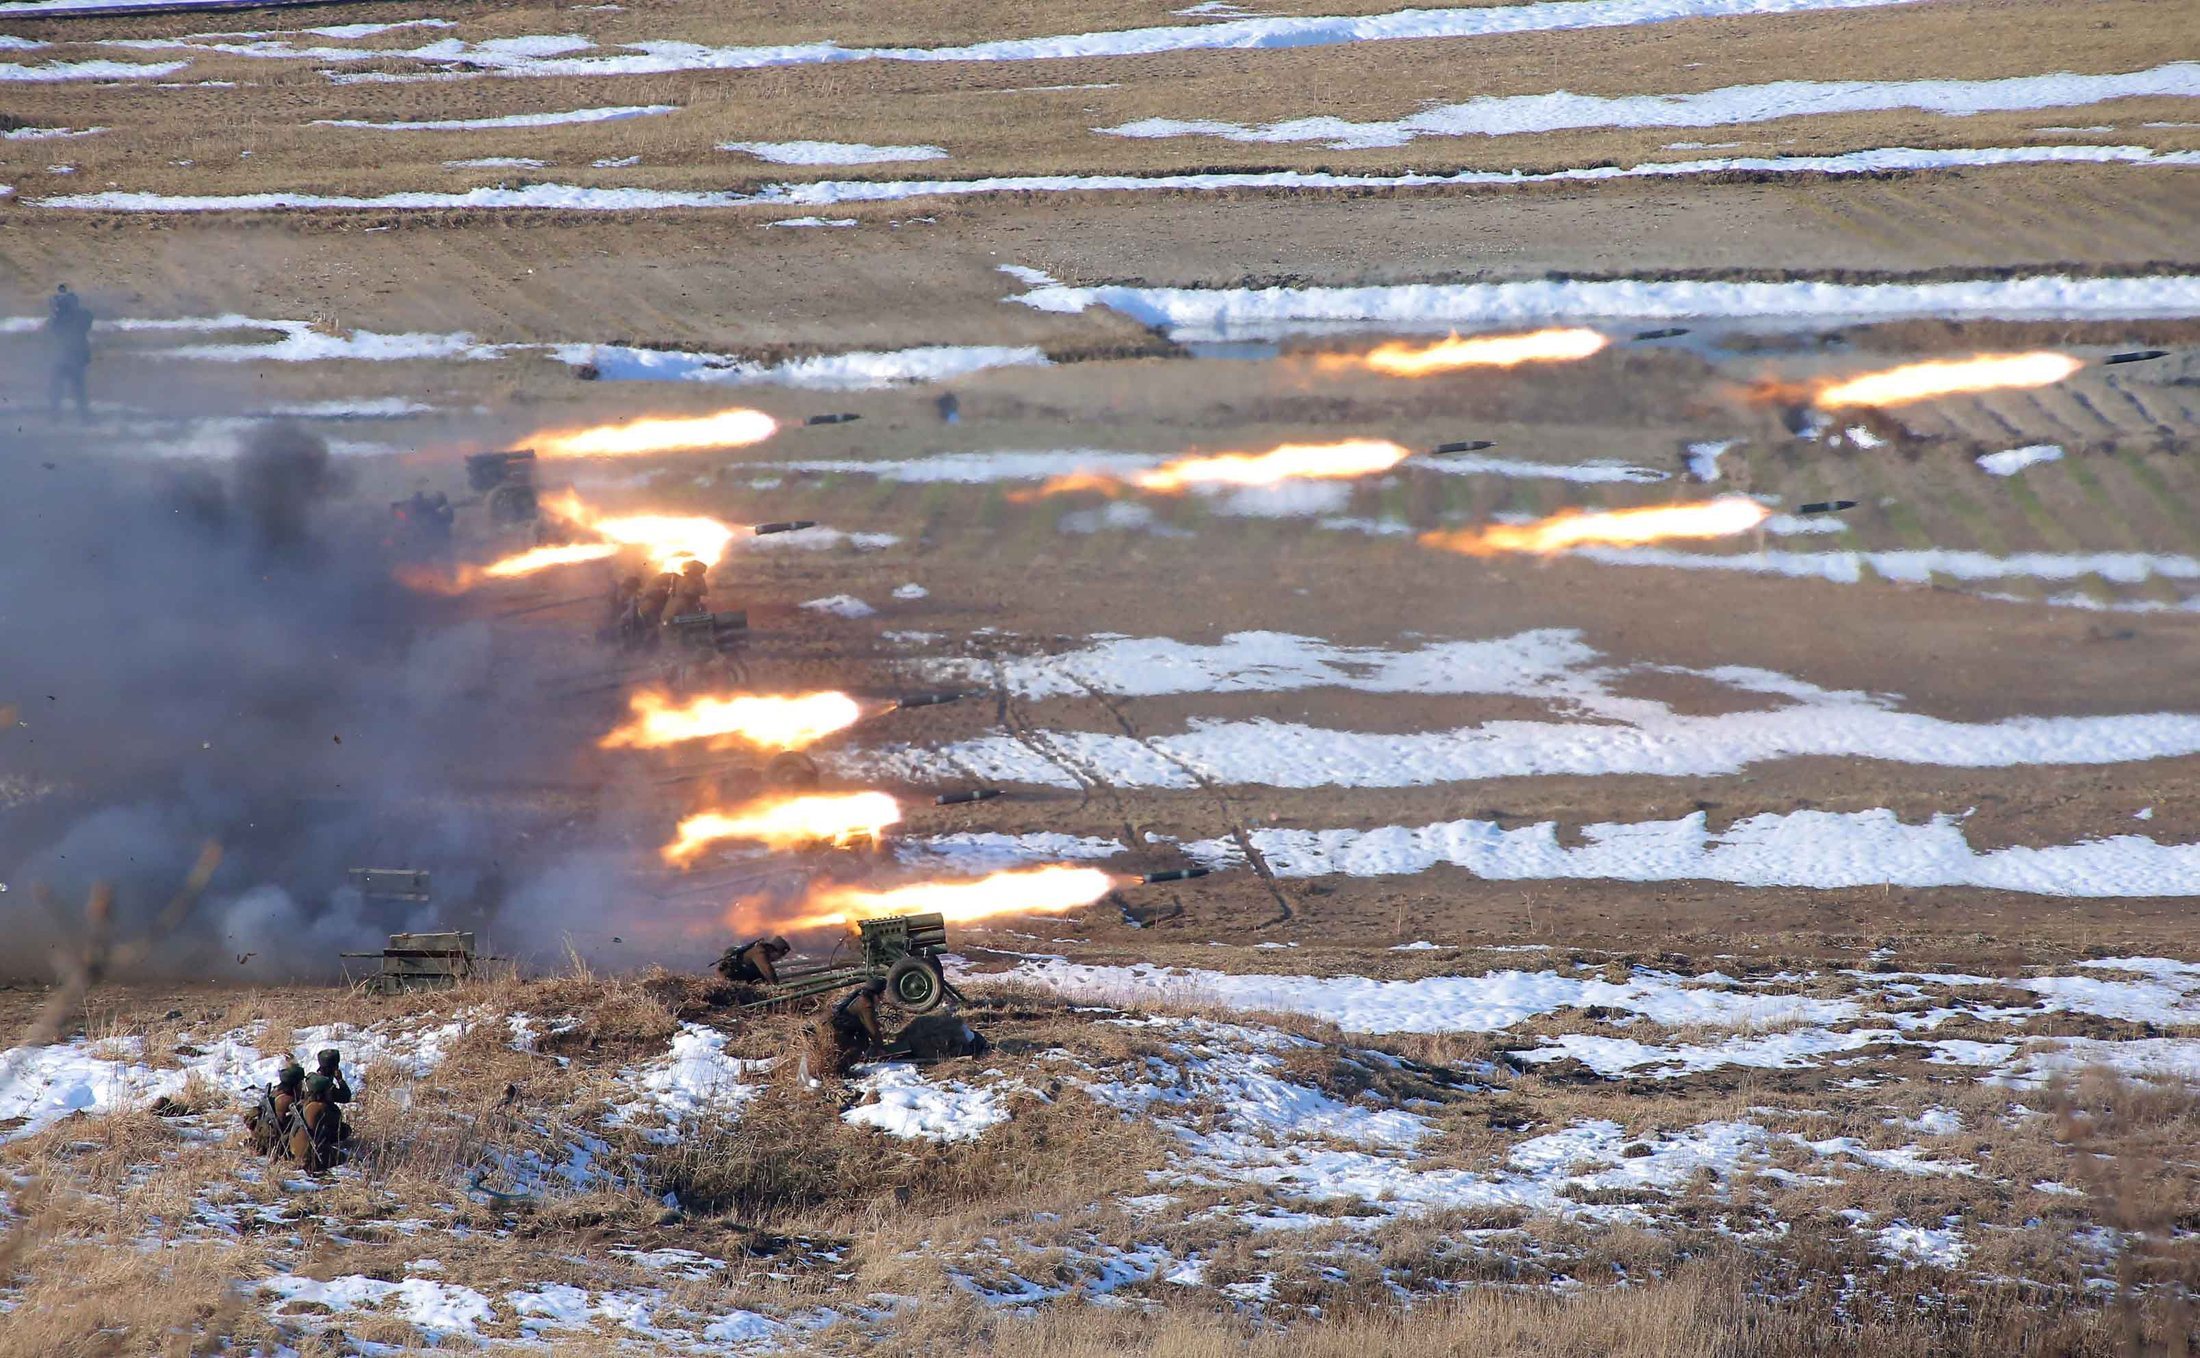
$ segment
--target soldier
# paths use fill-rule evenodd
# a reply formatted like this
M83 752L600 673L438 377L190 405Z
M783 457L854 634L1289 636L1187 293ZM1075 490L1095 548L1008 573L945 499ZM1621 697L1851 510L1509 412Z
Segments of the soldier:
M317 1054L317 1074L331 1081L330 1101L338 1105L351 1103L353 1096L352 1091L340 1068L340 1052L336 1049L321 1049Z
M51 299L46 326L52 357L49 397L52 413L59 414L65 393L72 393L79 417L88 418L87 372L91 356L90 334L94 317L82 301L66 284L60 284Z
M689 560L683 565L679 576L669 595L663 614L665 620L706 612L707 568L700 560Z
M791 953L791 944L782 936L757 939L728 950L718 961L717 969L727 980L738 983L763 984L775 983L778 979L776 963Z
M609 597L609 619L604 635L623 644L629 643L634 630L634 616L643 585L639 573L631 573L616 579Z
M327 1075L315 1074L305 1079L302 1098L291 1119L288 1143L291 1156L302 1168L316 1172L332 1168L343 1158L343 1143L350 1135L334 1099L334 1083Z
M294 1060L280 1070L276 1083L262 1089L258 1103L246 1120L253 1150L261 1155L288 1154L288 1146L284 1133L301 1094L305 1071Z
M835 1006L830 1017L830 1029L834 1050L834 1071L844 1078L860 1060L877 1060L885 1054L878 1014L878 1001L887 988L884 978L874 978L852 991Z
M655 632L666 616L668 604L680 578L669 571L658 575L641 594L638 610L638 618L648 639L653 643Z

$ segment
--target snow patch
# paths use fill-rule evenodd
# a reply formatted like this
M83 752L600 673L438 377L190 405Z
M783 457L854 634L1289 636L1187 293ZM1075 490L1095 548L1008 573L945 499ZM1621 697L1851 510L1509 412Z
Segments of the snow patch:
M1976 459L1977 465L1990 474L2004 477L2013 475L2030 466L2062 459L2065 454L2059 445L2038 444L2019 447L1980 456Z
M976 1089L955 1081L932 1081L906 1063L889 1063L854 1081L853 1087L874 1099L843 1112L842 1119L850 1125L873 1128L901 1138L949 1142L975 1140L991 1127L1007 1121L1011 1116L1001 1097L1016 1085L1004 1082Z
M799 606L804 609L849 619L854 619L872 616L877 611L862 600L851 595L841 594L806 601Z
M786 142L734 142L720 144L718 149L743 153L774 164L801 165L850 165L946 159L949 154L944 148L927 145L875 145L821 141L790 141Z

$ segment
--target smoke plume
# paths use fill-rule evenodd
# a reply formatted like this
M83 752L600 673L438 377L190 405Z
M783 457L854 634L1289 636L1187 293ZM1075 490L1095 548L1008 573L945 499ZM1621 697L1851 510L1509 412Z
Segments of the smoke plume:
M50 976L56 950L82 946L81 905L95 880L116 885L116 936L147 929L209 839L222 844L222 864L179 928L161 935L147 969L176 978L328 977L343 950L378 950L389 931L437 925L481 930L484 946L523 956L558 953L569 929L584 951L611 939L628 836L605 818L584 754L606 713L571 696L608 663L571 625L499 619L494 601L423 596L395 583L389 495L353 494L322 440L292 426L258 428L230 460L164 468L77 435L0 435L0 720L0 836L0 975ZM427 905L364 899L346 883L351 867L429 869L436 889ZM644 960L640 925L622 931L619 960Z

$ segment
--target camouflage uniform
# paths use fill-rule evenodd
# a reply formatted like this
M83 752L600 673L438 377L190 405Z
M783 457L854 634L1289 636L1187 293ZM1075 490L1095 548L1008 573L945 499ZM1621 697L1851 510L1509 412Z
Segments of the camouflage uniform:
M288 1154L288 1146L285 1131L301 1095L305 1071L294 1062L282 1068L275 1084L264 1089L259 1102L246 1121L254 1151L261 1155Z
M310 1171L320 1171L332 1168L343 1159L343 1143L349 1134L334 1098L335 1082L325 1075L315 1074L305 1081L303 1098L291 1120L289 1147L291 1156L301 1167Z
M777 981L776 963L791 952L791 946L782 935L765 939L757 939L728 950L718 961L717 969L728 981L760 985Z
M700 561L689 561L684 565L676 583L671 590L662 614L665 620L707 612L707 570Z
M340 1054L338 1049L321 1049L317 1054L317 1074L331 1082L330 1101L338 1105L351 1103L354 1095L340 1067Z
M870 981L852 991L835 1006L830 1017L834 1073L844 1078L861 1060L883 1056L883 1039L878 1016L878 1000L886 991L886 982L881 978Z

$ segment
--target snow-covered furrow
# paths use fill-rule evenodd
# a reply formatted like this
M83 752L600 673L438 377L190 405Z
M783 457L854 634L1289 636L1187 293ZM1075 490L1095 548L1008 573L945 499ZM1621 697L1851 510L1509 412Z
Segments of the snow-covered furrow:
M1560 90L1545 94L1484 97L1428 109L1391 121L1356 122L1333 117L1307 117L1256 125L1209 120L1150 118L1098 130L1116 136L1145 139L1199 136L1254 143L1319 142L1335 150L1401 146L1419 137L1497 136L1595 128L1710 128L1752 124L1793 117L1904 110L1960 117L1995 111L2077 107L2126 98L2200 96L2200 62L2172 62L2141 71L2100 75L2061 73L1980 80L1834 81L1787 80L1682 93L1607 97Z
M1025 960L1004 974L1007 979L1040 986L1069 996L1109 1004L1220 1005L1232 1009L1300 1014L1326 1020L1351 1033L1498 1032L1558 1010L1596 1007L1638 1015L1666 1026L1759 1027L1772 1024L1829 1024L1857 1019L1863 1011L1854 999L1759 993L1733 984L1723 975L1692 977L1642 972L1621 983L1596 974L1502 971L1476 976L1441 976L1412 981L1390 981L1350 975L1321 977L1230 973L1190 968L1085 965L1051 957Z
M765 364L729 355L585 343L487 343L466 332L380 333L361 329L333 335L309 322L233 315L178 318L119 318L99 321L98 330L199 334L270 332L274 338L249 341L199 342L139 351L151 357L218 362L278 362L440 360L480 361L543 354L563 363L593 365L602 379L689 381L736 385L773 384L816 390L876 389L906 383L939 382L1002 366L1045 366L1049 360L1038 346L920 346L906 349L825 354ZM36 316L0 317L0 334L30 334L42 323Z
M2064 581L2094 578L2117 584L2141 584L2153 579L2189 580L2200 578L2200 559L2182 555L2127 552L2031 552L2002 556L1971 550L1930 548L1864 551L1717 553L1650 547L1642 548L1584 548L1575 554L1604 564L1735 571L1854 584L1871 575L1886 581L1923 584L1940 577L1972 582L2017 579Z
M1036 346L987 346L941 345L886 351L859 351L799 358L766 364L722 354L579 344L552 345L550 353L562 362L592 365L605 380L705 382L731 384L774 384L821 390L873 389L903 383L943 381L998 367L1049 365L1044 351Z
M1084 473L1116 476L1154 466L1168 459L1164 455L1090 449L1051 449L940 453L921 457L893 459L813 459L770 464L777 470L868 476L905 483L987 484L996 482L1041 480ZM1546 479L1593 484L1616 483L1646 484L1671 479L1667 472L1615 461L1594 461L1572 464L1535 462L1468 455L1414 459L1411 467L1453 475L1491 475L1521 479Z
M2064 1014L2172 1025L2200 1024L2200 968L2163 958L2107 959L2083 963L2078 971L2040 975L1817 973L1774 977L1790 994L1714 972L1692 976L1637 968L1619 982L1596 970L1499 971L1392 981L1348 974L1325 976L1237 973L1139 963L1127 966L1081 964L1047 956L1025 958L1002 976L1076 998L1117 1005L1204 1006L1306 1015L1355 1033L1502 1032L1562 1010L1594 1009L1635 1016L1672 1029L1693 1026L1747 1030L1732 1040L1697 1049L1703 1068L1758 1059L1790 1064L1800 1058L1883 1043L1931 1046L1942 1064L1999 1066L2027 1039L2016 1033L2006 1044L1918 1038L1952 1019L2016 1025ZM1567 1055L1601 1050L1617 1067L1680 1061L1679 1048L1567 1046ZM2022 1005L1962 1003L1967 991L1989 989L2027 991L2035 998ZM1826 1031L1853 1023L1869 1030L1864 1034ZM1843 994L1824 995L1828 983L1838 983ZM2182 1059L2163 1047L2161 1060Z
M947 159L949 154L944 148L930 145L882 145L802 140L781 142L754 141L722 143L718 149L742 153L773 164L794 165L857 165Z
M1378 693L1492 694L1582 700L1602 694L1611 671L1599 665L1599 654L1574 629L1550 628L1483 640L1435 641L1404 648L1349 646L1295 634L1257 631L1231 633L1211 645L1162 637L1100 636L1084 647L1055 654L1003 657L995 664L956 660L927 662L927 676L944 682L993 678L1021 699L1076 697L1092 690L1133 697L1191 693L1281 692L1329 686Z
M1554 821L1507 829L1491 821L1467 819L1415 827L1320 830L1256 829L1248 837L1277 877L1410 875L1446 864L1492 880L1590 879L1644 882L1701 880L1755 887L1843 888L1885 885L1918 888L1962 886L2074 898L2200 896L2200 844L2168 844L2130 834L2064 845L1976 851L1964 837L1960 817L1939 814L1924 824L1903 823L1891 809L1849 813L1810 810L1749 816L1714 835L1701 811L1677 820L1583 825L1580 845L1562 846ZM1206 866L1236 865L1243 856L1235 840L1225 838L1186 843L1183 851Z
M1364 188L1465 188L1646 179L1689 179L1711 175L1834 176L2048 164L2187 168L2200 164L2200 152L2154 150L2148 147L2064 145L1938 149L1882 148L1819 156L1709 158L1533 172L1465 170L1455 172L1360 175L1313 171L1237 172L1154 175L1028 175L959 180L829 180L769 185L752 193L723 190L666 190L551 184L477 188L461 192L411 190L368 196L276 192L178 195L118 190L31 199L47 208L136 212L251 211L342 209L404 210L521 209L604 212L725 208L752 205L810 207L1008 193L1153 191L1290 190L1328 191ZM1135 293L1136 288L1076 290Z
M658 104L642 106L605 106L546 113L529 113L458 119L414 121L382 121L339 119L314 120L313 125L339 128L396 131L456 131L497 130L619 121L679 112L679 105Z
M33 65L18 63L0 63L0 83L54 83L84 81L115 81L141 79L156 79L182 71L189 65L188 61L149 62L143 63L96 59L73 61L54 61ZM0 5L0 13L5 13L5 7Z
M1074 789L1083 785L1062 766L1067 763L1118 788L1189 788L1208 783L1285 787L1407 787L1524 776L1718 777L1778 758L1841 757L1929 767L1966 768L2117 764L2200 754L2200 714L2162 712L2104 716L2023 717L1993 722L1966 722L1847 704L1710 715L1646 714L1638 723L1501 721L1453 730L1394 733L1344 730L1262 719L1197 721L1185 732L1140 739L1120 734L1056 729L1039 733L1053 757L1004 732L932 748L893 747L836 754L827 761L840 773L928 781L970 779Z
M1695 320L1788 321L1797 318L1866 321L1922 317L2021 320L2129 319L2200 315L2200 274L2102 277L2038 274L1973 280L1867 284L1626 279L1288 288L1172 288L1119 285L1074 288L1040 276L1024 278L1033 288L1014 299L1045 312L1072 313L1105 306L1144 324L1167 327L1178 340L1222 339L1340 324L1412 329L1449 327L1490 328L1564 320L1685 321Z
M872 61L923 62L1009 62L1142 56L1181 51L1297 48L1374 41L1449 38L1635 26L1691 19L1885 8L1911 4L1920 0L1539 0L1519 5L1408 9L1364 15L1270 17L999 40L944 47L851 47L830 41L750 47L716 47L674 40L651 40L604 50L580 35L533 35L471 43L453 39L391 51L306 47L276 42L212 46L212 50L279 59L342 61L395 57L427 63L463 63L467 70L496 75L553 77L631 75ZM0 4L0 13L27 9L21 0ZM169 45L195 47L203 45L181 40Z

